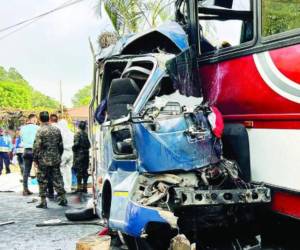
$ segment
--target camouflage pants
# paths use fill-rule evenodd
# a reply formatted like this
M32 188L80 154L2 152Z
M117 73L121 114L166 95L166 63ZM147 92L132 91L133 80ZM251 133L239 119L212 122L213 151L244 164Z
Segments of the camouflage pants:
M39 193L40 197L45 198L47 189L48 179L52 177L53 183L54 188L58 195L59 196L61 196L65 194L63 178L62 177L60 169L60 165L52 166L38 165L37 177L39 185Z
M76 156L78 155L74 155L74 163L73 161L74 168L76 171L77 179L81 181L82 180L85 182L87 182L88 176L89 160L89 156L82 155Z

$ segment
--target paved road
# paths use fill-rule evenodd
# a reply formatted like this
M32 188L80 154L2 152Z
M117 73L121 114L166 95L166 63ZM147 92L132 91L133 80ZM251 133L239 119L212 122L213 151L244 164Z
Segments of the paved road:
M55 219L65 219L64 214L65 210L72 207L84 207L84 204L80 202L77 196L69 196L68 198L70 206L66 208L58 206L55 202L49 202L48 205L49 208L45 210L35 208L37 202L29 204L27 202L32 200L32 197L24 197L16 193L0 193L0 222L14 220L15 224L0 226L0 250L75 250L76 241L83 236L94 233L102 229L94 225L69 226L49 227L36 227L35 225L46 220Z
M0 250L74 250L78 239L86 235L95 233L102 229L98 226L92 225L87 225L47 227L36 227L35 225L44 221L52 219L65 219L64 212L67 208L82 207L85 205L76 195L68 196L69 206L66 208L58 206L55 202L49 202L46 210L35 208L37 202L29 204L27 202L32 200L33 197L24 197L17 193L0 193L0 222L14 220L15 224L0 226ZM290 243L298 238L299 223L290 228L290 222L288 227L283 224L279 224L278 230L272 230L272 233L268 232L269 237L269 242L279 241L279 243L271 244L265 249L298 250L300 245L298 239L294 245ZM282 236L287 233L289 235L294 233L297 236L287 238ZM275 227L270 225L268 231ZM113 250L121 249L113 246ZM273 222L278 220L273 218Z

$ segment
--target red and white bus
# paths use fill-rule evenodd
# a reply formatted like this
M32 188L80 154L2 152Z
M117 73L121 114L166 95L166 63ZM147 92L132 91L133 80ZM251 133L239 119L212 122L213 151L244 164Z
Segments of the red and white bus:
M262 182L273 188L272 210L281 214L300 219L300 28L300 1L296 0L196 0L182 1L178 0L177 5L177 21L181 22L188 32L190 41L197 49L197 62L203 96L207 102L218 107L224 116L227 127L225 131L225 141L227 132L230 146L225 151L241 163L248 178L255 182Z

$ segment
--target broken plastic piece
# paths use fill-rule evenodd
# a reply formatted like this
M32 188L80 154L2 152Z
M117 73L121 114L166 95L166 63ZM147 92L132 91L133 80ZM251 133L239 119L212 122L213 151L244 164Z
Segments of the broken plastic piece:
M208 115L208 120L211 126L212 130L214 134L217 138L221 138L224 130L224 123L221 112L215 107L211 107L212 112Z
M109 233L109 228L107 227L103 228L98 234L98 236L102 236L110 234Z

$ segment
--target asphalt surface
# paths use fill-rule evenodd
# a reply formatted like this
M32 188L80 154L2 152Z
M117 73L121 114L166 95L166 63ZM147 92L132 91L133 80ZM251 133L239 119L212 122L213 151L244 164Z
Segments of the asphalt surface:
M48 201L48 209L38 209L35 207L39 202L29 203L33 198L37 198L36 195L25 197L18 193L0 193L0 222L12 221L16 222L13 224L0 226L0 250L74 250L78 239L84 236L95 233L101 230L100 226L92 225L74 225L45 227L36 227L36 223L41 223L47 220L56 219L66 220L64 215L65 209L84 207L85 205L84 199L80 200L77 195L71 195L67 196L69 203L68 207L60 207L53 201Z
M74 250L78 239L90 234L94 234L100 231L102 228L96 225L70 225L62 226L36 227L36 224L53 219L58 219L66 221L64 214L66 209L84 207L88 197L80 197L77 195L68 195L68 199L69 203L68 207L60 207L53 201L48 201L48 209L36 209L38 202L30 203L34 198L38 198L36 194L32 196L24 197L19 192L0 192L0 223L14 220L15 224L0 226L0 250ZM262 233L265 242L267 241L266 247L262 248L265 250L296 250L300 249L299 237L298 235L300 224L295 224L290 221L285 222L281 221L276 217L272 217L267 225L265 232ZM118 250L118 247L112 247L112 250Z

